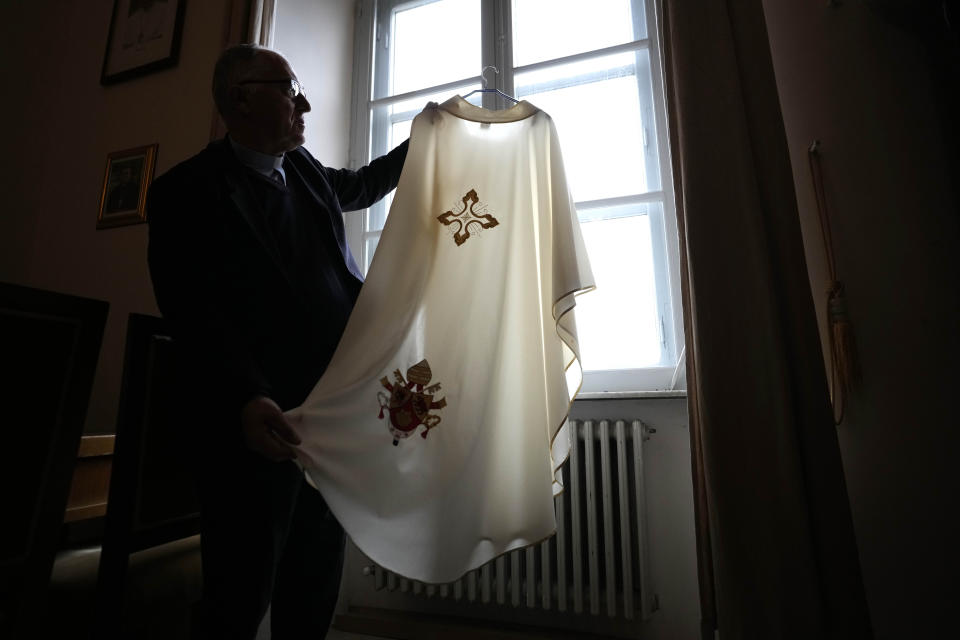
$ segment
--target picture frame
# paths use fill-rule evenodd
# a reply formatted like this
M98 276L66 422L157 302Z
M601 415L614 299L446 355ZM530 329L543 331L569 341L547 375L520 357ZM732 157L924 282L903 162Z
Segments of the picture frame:
M97 229L109 228L146 222L146 213L145 208L147 188L153 179L158 145L154 144L109 153L102 186L99 210L97 221Z
M186 0L115 0L111 20L101 76L101 85L108 85L144 75L158 70L175 66L178 61L185 10Z

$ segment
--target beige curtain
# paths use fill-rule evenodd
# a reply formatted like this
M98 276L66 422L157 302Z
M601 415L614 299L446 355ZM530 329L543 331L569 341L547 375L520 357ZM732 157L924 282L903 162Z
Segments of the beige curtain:
M760 0L663 1L664 54L683 262L692 448L695 477L704 636L710 638L715 624L723 640L794 638L870 638L871 633L838 444L834 426L802 245L790 164Z
M265 47L272 48L274 44L275 21L277 0L246 0L250 4L247 37L246 42L257 43Z
M224 20L222 43L222 49L240 43L256 43L269 48L274 46L276 15L278 0L232 0L227 4ZM226 128L214 107L211 125L211 139L221 139L226 133Z

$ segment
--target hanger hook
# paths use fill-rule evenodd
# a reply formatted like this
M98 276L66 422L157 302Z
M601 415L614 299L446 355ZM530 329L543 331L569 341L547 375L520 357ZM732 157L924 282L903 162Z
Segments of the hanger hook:
M481 76L482 86L485 90L488 88L486 79L485 74L488 69L492 69L495 74L499 74L499 70L495 66L489 65L483 68L481 72Z

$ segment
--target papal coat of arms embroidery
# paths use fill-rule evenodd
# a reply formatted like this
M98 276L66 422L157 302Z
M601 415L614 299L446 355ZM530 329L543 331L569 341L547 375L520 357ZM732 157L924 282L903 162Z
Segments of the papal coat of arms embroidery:
M433 374L428 363L425 359L407 369L407 381L398 368L394 371L395 383L391 384L386 375L379 381L391 393L378 392L378 400L380 404L379 418L383 420L385 408L389 414L388 427L394 437L393 445L398 445L399 440L411 436L420 424L424 426L421 436L425 439L429 431L442 421L438 415L428 413L433 409L441 409L447 405L445 398L434 400L434 395L441 390L440 382L427 387Z
M486 205L481 204L476 190L471 188L461 200L463 206L459 212L455 212L451 209L438 216L437 219L445 226L457 225L452 235L457 246L464 244L471 235L471 227L476 234L481 229L491 229L500 223L493 215L486 213Z

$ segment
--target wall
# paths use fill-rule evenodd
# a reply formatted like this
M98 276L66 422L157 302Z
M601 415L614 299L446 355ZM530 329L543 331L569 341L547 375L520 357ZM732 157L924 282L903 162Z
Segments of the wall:
M348 153L352 80L354 16L354 3L350 0L281 0L278 5L274 47L286 56L306 88L312 111L306 115L306 148L323 164L334 167L345 167L348 163Z
M851 397L846 418L838 430L869 604L877 638L936 637L956 625L952 614L957 588L948 588L948 577L957 575L955 543L959 532L950 512L959 502L954 468L957 439L955 396L960 344L957 328L960 309L957 206L949 174L951 150L944 145L945 126L935 100L935 83L922 41L879 17L862 2L846 2L830 8L826 2L784 3L767 0L764 4L787 135L790 147L811 282L822 319L828 278L805 150L814 139L822 140L823 164L839 273L845 283L862 366L862 383Z
M40 0L13 3L0 25L0 37L8 51L24 51L30 64L5 60L2 72L7 91L0 107L6 149L0 187L5 199L0 219L0 280L110 301L111 306L86 424L88 434L114 431L122 370L127 315L131 312L158 314L146 264L147 228L144 224L97 231L96 216L108 152L159 142L156 176L200 150L209 142L214 107L209 88L212 67L222 46L228 0L189 0L178 66L104 88L99 81L114 0L74 2ZM279 3L277 45L287 52L308 88L313 111L308 118L308 148L324 163L343 167L347 160L354 4L348 0L286 0Z
M157 314L146 264L147 228L145 224L97 231L96 216L108 152L159 142L156 175L201 149L208 142L213 108L209 87L210 72L222 42L226 0L193 0L187 4L179 66L105 88L99 82L114 0L75 2L42 0L12 3L0 25L0 37L9 51L23 51L19 65L5 70L5 97L0 108L5 126L4 202L0 225L0 280L106 300L111 306L86 424L87 433L114 431L127 318L130 312Z

